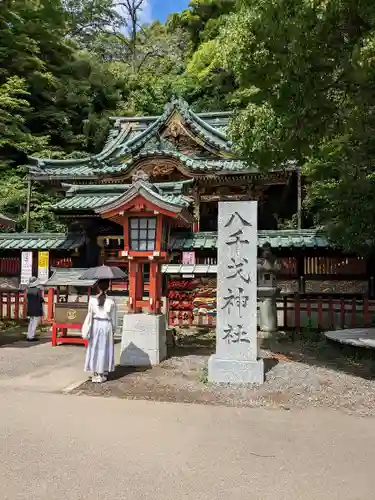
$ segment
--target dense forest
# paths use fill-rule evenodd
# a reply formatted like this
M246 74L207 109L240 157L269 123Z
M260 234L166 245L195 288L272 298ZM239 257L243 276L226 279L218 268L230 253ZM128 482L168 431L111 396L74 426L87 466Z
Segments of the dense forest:
M142 0L8 0L0 3L0 211L16 218L19 230L24 229L26 197L25 166L28 154L57 158L97 152L102 148L109 126L108 117L115 115L158 114L172 95L183 96L197 111L236 109L229 131L239 154L261 170L280 168L292 161L298 164L307 181L304 190L304 211L317 227L325 228L333 239L345 249L366 253L375 242L375 4L368 0L192 0L187 10L171 14L165 24L158 22L142 26ZM61 230L50 209L53 197L41 187L34 186L32 194L32 231Z

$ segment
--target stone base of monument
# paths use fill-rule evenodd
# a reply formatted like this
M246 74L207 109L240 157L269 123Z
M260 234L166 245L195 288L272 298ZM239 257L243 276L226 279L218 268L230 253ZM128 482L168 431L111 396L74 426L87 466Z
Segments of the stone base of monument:
M165 315L135 314L125 314L123 323L120 359L120 365L125 366L148 366L157 365L167 357L166 326Z
M258 359L254 361L226 358L228 359L222 359L217 355L213 355L209 358L208 365L208 381L214 383L243 384L264 384L264 364L263 359Z

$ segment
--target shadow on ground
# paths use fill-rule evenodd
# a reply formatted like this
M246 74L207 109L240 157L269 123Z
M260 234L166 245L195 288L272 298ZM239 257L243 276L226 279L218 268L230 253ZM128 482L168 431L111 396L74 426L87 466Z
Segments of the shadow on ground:
M2 323L1 325L2 329L0 331L0 347L13 344L17 342L21 341L25 339L25 332L27 329L27 324L23 323L17 324L19 323Z
M273 337L262 340L262 347L268 351L265 360L265 374L270 371L282 360L289 360L314 366L323 367L343 372L370 380L375 379L375 350L340 344L327 340L322 332L304 331L300 332L278 333ZM203 330L195 333L187 333L176 338L176 345L168 349L169 356L180 357L194 355L210 355L215 353L215 333Z
M152 368L151 366L141 367L137 367L123 366L117 365L114 372L110 373L108 376L108 382L112 381L117 380L135 373L140 373L145 372L151 369Z
M298 332L279 334L272 338L263 341L263 347L272 353L283 358L313 366L323 367L360 377L370 380L375 379L375 350L347 345L337 343L326 339L322 332L312 332Z

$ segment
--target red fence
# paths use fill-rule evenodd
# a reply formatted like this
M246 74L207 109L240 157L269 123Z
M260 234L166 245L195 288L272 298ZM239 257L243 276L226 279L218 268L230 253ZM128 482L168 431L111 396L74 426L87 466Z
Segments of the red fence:
M362 298L340 298L305 296L295 296L293 297L285 297L277 302L278 325L280 329L296 329L307 328L327 330L360 327L367 327L375 324L375 300L370 300L366 297ZM213 315L195 315L189 311L180 311L178 312L170 312L168 316L169 325L174 327L187 328L194 326L205 327L215 327L217 318ZM259 314L258 316L258 326L259 324Z
M18 291L0 291L0 320L18 320L26 318L26 306L25 293Z
M370 300L366 297L360 298L337 298L306 296L295 296L293 297L285 297L277 302L278 324L281 329L291 329L310 328L322 330L375 326L375 300ZM0 320L18 320L27 318L25 292L16 290L10 291L0 291ZM190 311L181 311L167 314L169 326L187 328L192 326L215 327L216 321L215 315L195 315ZM45 293L45 310L46 316L45 321L50 321L52 317L52 308L49 302L52 298L51 294Z
M304 328L311 328L324 330L363 327L368 327L375 324L375 300L370 300L366 297L343 298L304 296L298 296L296 297L284 297L282 301L278 303L278 325L282 328L293 328L297 329Z
M14 320L16 321L21 320L25 320L27 317L27 313L26 292L18 290L12 290L8 291L0 290L0 320ZM44 295L45 305L45 309L44 309L46 316L43 320L44 322L48 322L51 320L52 310L49 306L50 295L46 292Z

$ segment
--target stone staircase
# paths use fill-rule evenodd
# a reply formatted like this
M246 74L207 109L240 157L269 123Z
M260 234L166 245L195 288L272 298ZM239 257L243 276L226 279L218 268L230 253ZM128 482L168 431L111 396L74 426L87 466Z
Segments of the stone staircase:
M114 296L112 296L112 299L116 302L117 310L117 323L116 327L115 336L114 334L115 339L121 339L122 330L123 322L123 317L127 309L128 297Z

